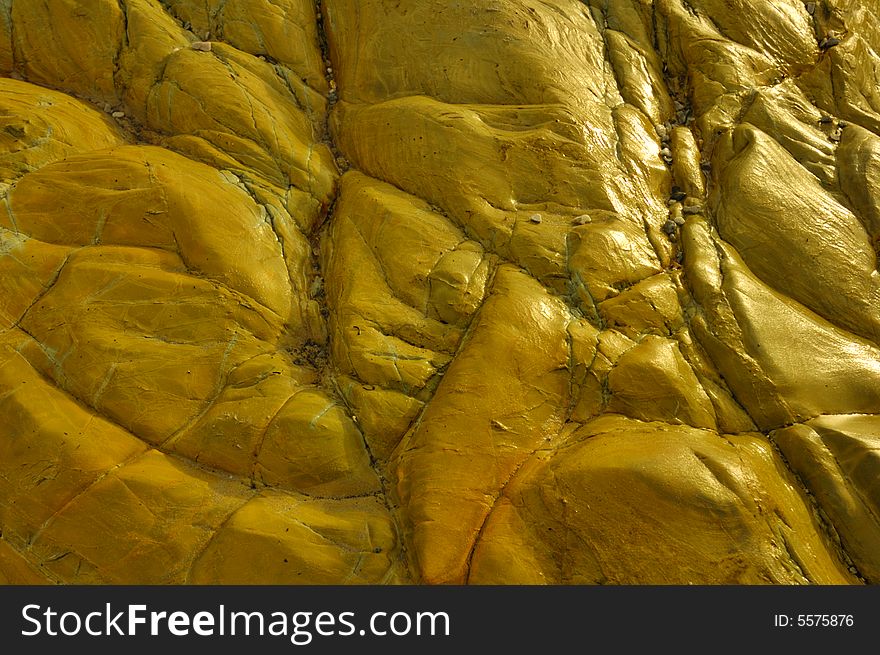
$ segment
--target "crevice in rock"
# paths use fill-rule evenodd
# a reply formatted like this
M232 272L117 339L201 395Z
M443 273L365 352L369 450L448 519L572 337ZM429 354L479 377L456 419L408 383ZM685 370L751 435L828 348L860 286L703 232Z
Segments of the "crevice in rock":
M790 463L772 435L772 431L801 424L804 422L796 422L764 432L764 436L788 474L795 482L799 493L807 502L810 507L813 520L825 540L832 548L847 570L864 584L868 584L867 580L859 571L835 527L808 485Z
M400 547L399 562L403 567L408 578L414 579L407 553L407 539L399 513L393 501L393 484L388 478L382 464L373 452L355 412L342 392L332 365L330 340L334 337L326 327L326 334L321 361L326 362L322 374L322 383L332 390L336 398L352 419L361 437L361 441L370 461L370 465L379 480L381 488L380 498L394 524ZM321 140L331 151L339 171L344 174L349 168L349 163L339 149L330 130L330 116L338 100L339 91L335 77L332 54L325 29L326 15L322 0L315 0L318 41L328 87L327 106L321 125L323 132ZM330 315L330 310L323 287L324 278L321 263L322 248L333 220L339 192L339 180L337 180L333 196L323 215L317 222L311 234L306 235L310 242L311 262L311 275L310 288L315 288L314 299L320 305L320 314L326 325Z

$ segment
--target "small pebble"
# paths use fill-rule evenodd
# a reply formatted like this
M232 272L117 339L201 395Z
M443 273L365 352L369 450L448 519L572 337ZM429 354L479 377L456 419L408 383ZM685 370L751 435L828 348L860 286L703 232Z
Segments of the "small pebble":
M701 162L700 167L704 172L708 172L711 171L711 163L709 162Z
M684 191L682 191L679 187L673 186L670 198L675 201L682 201L686 199L687 195Z
M687 206L682 208L682 213L687 215L698 214L702 213L703 209L702 205L693 205L691 206Z
M539 224L542 222L542 218L540 214L534 214L529 217L529 221L534 224Z
M117 119L125 117L125 113L121 111L113 111L111 115L112 117Z
M577 225L581 225L588 224L592 222L592 218L586 214L578 216L573 219L573 224Z
M848 127L848 123L844 121L840 121L838 124L839 128L844 129L847 127Z
M655 128L655 132L660 139L664 141L668 139L669 135L669 132L665 125L660 125Z
M309 293L310 297L313 298L317 297L321 291L323 287L323 280L320 276L316 276L313 280L310 286Z
M824 37L819 43L819 47L823 49L827 49L835 46L839 44L840 40L835 37Z
M661 230L668 235L674 234L677 228L676 223L671 220L666 220Z
M822 115L819 120L820 125L821 124L827 124L831 123L833 119L830 116L826 115Z
M807 2L805 6L806 10L808 14L813 15L815 12L816 7L816 3L814 2Z
M684 225L686 221L685 220L682 216L675 215L674 217L673 215L671 220L677 225L680 226Z
M660 150L660 155L664 157L671 157L672 155L671 150L667 147L665 147Z
M209 52L212 50L212 46L211 42L202 41L198 41L191 44L191 49L197 51L205 52Z
M103 108L106 113L111 113L112 111L112 105L108 103L106 104L105 104Z

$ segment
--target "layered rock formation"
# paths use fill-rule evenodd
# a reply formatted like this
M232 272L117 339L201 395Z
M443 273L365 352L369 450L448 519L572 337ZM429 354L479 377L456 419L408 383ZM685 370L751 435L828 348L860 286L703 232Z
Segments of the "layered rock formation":
M859 1L568 0L6 0L0 3L0 580L13 583L690 583L855 584L880 582L880 275L876 269L880 228L880 3Z

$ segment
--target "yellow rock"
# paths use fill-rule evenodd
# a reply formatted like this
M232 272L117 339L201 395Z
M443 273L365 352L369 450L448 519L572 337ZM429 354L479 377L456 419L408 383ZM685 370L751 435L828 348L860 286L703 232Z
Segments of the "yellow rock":
M880 204L878 204L878 190L880 190L880 137L859 126L850 126L843 131L840 146L837 152L840 181L841 187L864 226L875 246L880 238Z
M381 486L375 472L371 469L369 456L357 427L345 408L322 390L304 389L291 396L288 402L279 410L266 430L259 450L255 476L269 486L296 489L309 494L341 497L363 495L378 492Z
M185 32L175 22L172 17L161 10L158 0L130 0L124 4L126 20L128 26L126 43L122 44L118 57L119 68L116 75L120 95L128 112L142 123L146 120L148 98L161 77L167 60L170 54L189 45L189 40Z
M607 333L601 333L586 320L572 320L567 327L571 353L571 420L583 422L600 413L608 400L607 379L608 370L604 370L605 357L599 353L600 339Z
M290 317L292 290L282 246L263 207L213 169L155 147L126 146L118 149L71 157L45 167L22 180L9 195L10 212L18 229L42 241L75 246L109 245L149 247L176 252L188 268L245 294L300 330L304 321L302 315ZM305 285L304 279L298 281L301 290Z
M33 305L20 324L40 342L38 368L64 389L148 441L158 445L202 411L206 402L218 393L230 368L272 347L264 339L276 339L281 327L251 306L244 297L187 274L179 257L158 250L105 247L83 248L70 257L52 287Z
M70 249L41 242L27 237L20 232L14 232L0 226L0 292L5 300L0 307L0 329L8 329L16 325L23 315L38 298L53 282L70 253Z
M0 584L7 585L34 585L49 584L50 580L44 575L34 569L26 559L4 541L0 541Z
M839 584L853 581L814 521L806 497L794 490L792 478L765 439L759 435L723 436L690 428L639 422L608 416L587 424L554 452L538 453L505 488L485 526L480 543L474 553L469 580L474 583L683 584L696 579L715 584L789 584L800 583ZM736 547L731 547L730 534L736 534Z
M73 0L37 0L37 2L11 2L13 49L15 60L29 81L65 90L79 96L102 102L114 102L116 95L114 81L115 62L125 33L125 17L121 5L115 0L96 0L86 3Z
M565 364L569 357L566 334L567 312L564 305L527 276L508 266L502 266L495 276L495 282L464 347L449 368L413 432L400 444L395 469L400 497L412 533L413 555L420 578L427 582L461 583L466 579L468 561L493 500L529 454L552 441L561 428L569 393ZM492 378L485 376L486 367L492 367Z
M4 343L0 352L0 408L9 437L2 441L1 475L4 502L0 511L4 541L20 549L29 544L54 515L119 464L143 453L147 449L144 444L122 429L86 410L40 376L17 351L13 343Z
M621 95L626 102L640 110L642 114L655 124L662 124L674 114L674 106L663 81L662 64L653 49L647 51L642 44L634 40L625 32L615 29L608 29L607 34L608 55L618 81ZM636 29L641 37L645 36L643 31L637 30L637 24L628 26Z
M607 298L617 295L618 289L627 287L660 273L662 269L642 226L610 216L607 220L596 221L575 230L570 239L569 269L583 307L588 311Z
M352 102L374 103L393 97L428 95L450 103L478 103L488 105L536 105L590 98L602 94L611 74L605 71L600 34L587 7L578 2L564 2L565 12L536 0L511 3L480 2L461 5L451 3L444 7L443 28L438 29L436 9L418 0L325 0L330 29L328 36L338 72L342 99ZM403 34L407 35L407 47L387 47Z
M199 38L209 39L212 35L222 35L224 40L240 50L256 56L267 56L290 68L297 76L322 93L327 92L327 84L318 46L318 31L314 1L308 0L208 0L166 0L165 4L174 16L189 26L189 30Z
M188 581L195 584L371 584L403 582L407 579L399 563L399 545L394 528L383 507L373 499L331 500L310 500L269 492L249 502L230 517L195 563Z
M880 416L879 206L880 20L872 3L727 0L582 1L578 0L320 0L13 0L0 8L0 584L284 583L860 584L880 582L880 534L876 455Z
M699 0L692 5L696 13L705 15L704 20L713 24L719 34L732 41L764 54L778 64L784 70L791 73L799 72L815 63L818 52L811 18L800 1L794 0L748 2L741 0L726 2L719 0Z
M684 359L673 341L650 336L621 355L608 375L608 387L612 395L607 407L609 411L625 414L643 420L661 420L674 424L681 422L700 428L716 429L716 422L711 403L693 371Z
M671 131L670 140L670 148L674 155L673 167L672 167L675 179L681 189L691 198L702 199L705 195L705 186L702 174L700 170L700 151L695 139L694 134L689 128L677 127Z
M843 174L843 166L835 167L835 143L830 137L836 128L828 129L820 121L823 115L810 102L807 96L793 84L786 81L776 86L757 92L754 101L743 116L742 122L752 125L765 134L772 134L775 141L805 169L819 180L825 189L836 186L838 173ZM782 153L777 151L777 155L781 157Z
M733 159L727 166L721 180L719 205L716 211L720 235L742 253L747 264L762 279L831 321L865 336L877 338L880 328L876 310L880 294L875 252L863 226L849 210L838 202L805 170L774 141L759 131L744 125L737 128L732 135ZM771 166L781 184L768 184ZM792 194L791 187L798 189L798 193Z
M184 582L189 568L223 523L252 493L249 489L200 470L192 465L151 450L119 465L82 491L47 520L33 537L31 549L42 566L55 576L82 584L95 583L117 583L130 578L133 569L144 583L163 584Z
M679 331L685 324L683 313L680 306L675 285L667 274L660 274L641 281L599 304L601 316L605 319L606 325L620 330L631 337L647 333L665 336Z
M204 465L230 472L245 477L254 477L254 468L269 429L279 417L281 411L297 392L317 381L316 373L308 368L292 366L287 358L275 353L266 353L245 361L230 372L224 388L202 415L192 424L166 442L166 447ZM290 435L289 441L303 438L301 434Z
M321 208L328 206L336 172L331 153L326 145L317 143L313 125L303 111L285 111L285 106L298 104L289 88L275 76L270 64L251 58L244 58L239 51L220 44L209 54L181 48L168 56L161 79L152 89L147 99L146 125L155 131L171 134L164 142L185 154L221 167L230 167L260 178L286 191L291 185L312 195L312 204L302 222L313 225ZM199 75L190 75L193 70L199 71ZM229 126L242 126L237 131Z
M837 416L829 415L774 432L773 437L794 469L805 481L836 530L860 572L871 584L880 579L880 559L875 546L880 535L880 524L877 520L879 503L876 480L878 468L877 453L880 436L880 422L876 416L843 415Z
M7 10L0 13L0 70L4 75L10 73L13 69L14 65L14 61L12 37L12 22L11 11Z
M351 378L340 379L341 386L340 390L349 405L355 413L354 415L373 456L380 461L387 461L399 441L423 408L425 403L402 392L391 389L384 389L371 384L364 384Z
M108 117L85 104L61 93L15 80L0 77L0 124L0 182L7 184L29 172L70 155L120 145L125 141L123 135ZM15 219L3 215L3 226Z

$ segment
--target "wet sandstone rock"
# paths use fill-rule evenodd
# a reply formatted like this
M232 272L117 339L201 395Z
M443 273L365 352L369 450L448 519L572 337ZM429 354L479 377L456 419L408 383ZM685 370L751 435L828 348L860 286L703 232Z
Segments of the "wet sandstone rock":
M880 231L880 88L872 62L880 49L880 4L848 1L513 0L228 0L10 0L0 5L0 579L8 583L573 583L852 584L880 582L880 462L880 287L877 260Z

